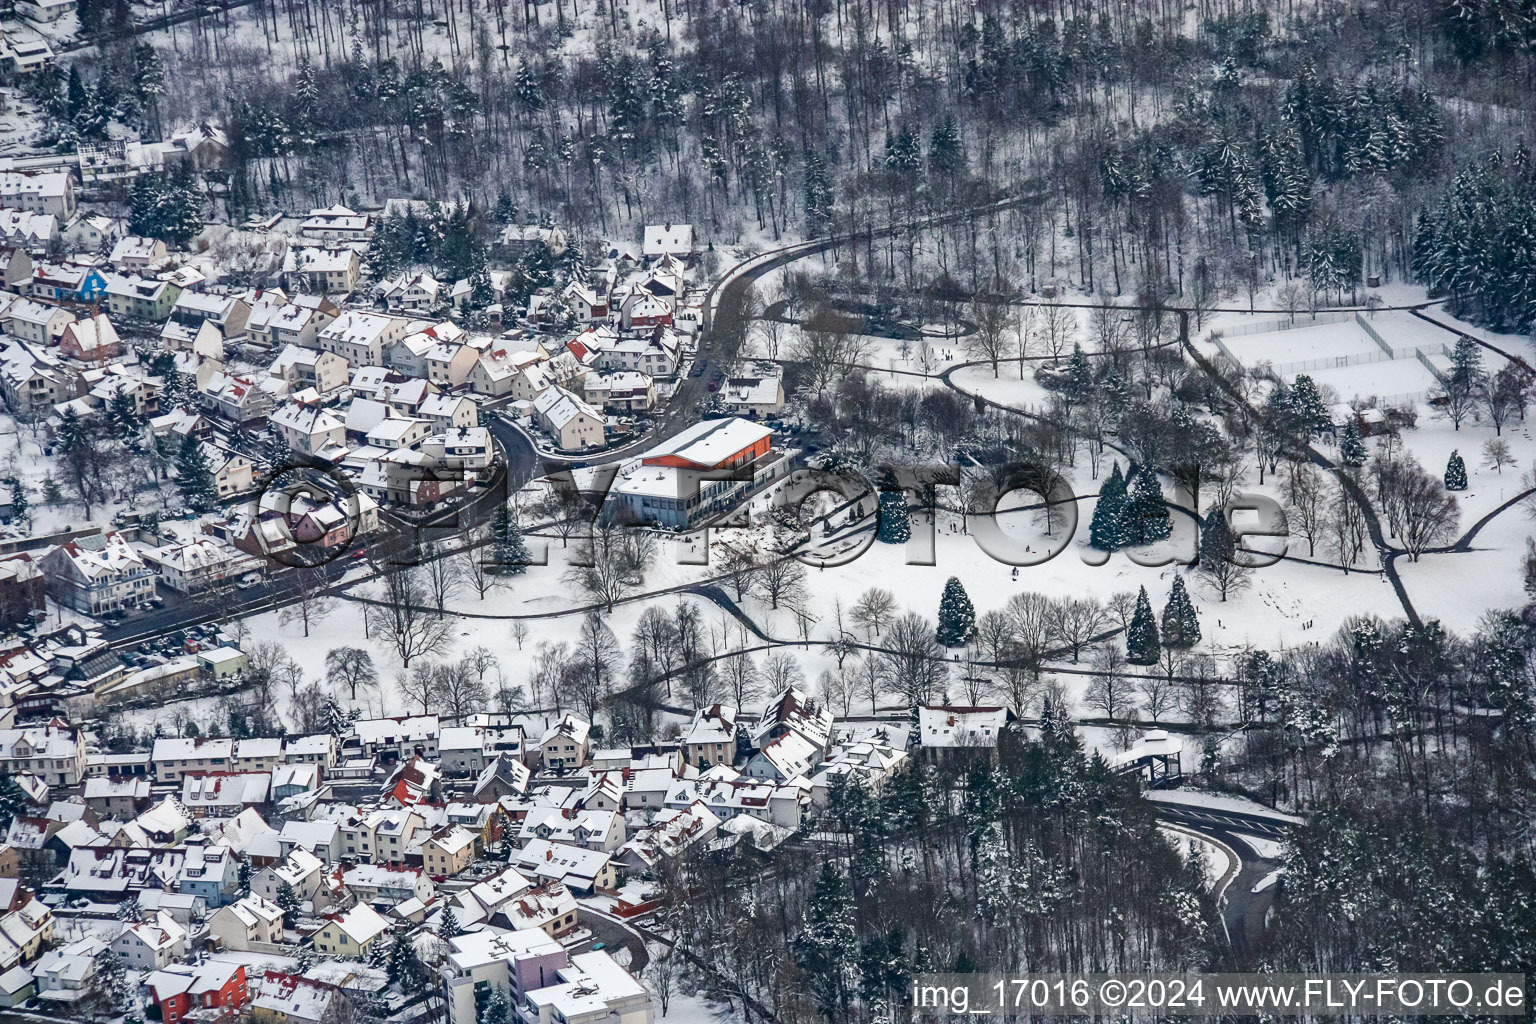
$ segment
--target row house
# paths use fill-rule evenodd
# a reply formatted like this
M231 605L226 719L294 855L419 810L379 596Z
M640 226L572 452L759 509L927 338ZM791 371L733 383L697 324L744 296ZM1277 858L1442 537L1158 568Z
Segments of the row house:
M162 783L179 782L186 774L201 774L214 771L227 771L233 765L236 740L227 738L189 737L157 737L153 743L151 761L156 780Z
M74 177L69 171L20 172L3 170L0 174L0 204L38 214L50 214L64 221L72 218L76 207L76 193Z
M362 367L382 365L388 347L408 334L411 323L406 318L348 310L319 330L316 339L319 349L341 355L351 366Z
M263 561L206 536L183 542L173 542L157 548L145 549L141 552L143 558L159 577L159 582L182 595L199 593L263 568Z
M14 208L0 207L0 238L9 246L24 250L46 251L61 237L59 218L51 214L38 214ZM12 287L17 283L6 277L6 287Z
M600 446L605 440L605 419L601 412L562 387L556 386L547 389L533 400L533 417L538 426L548 433L557 448L571 451Z
M119 533L112 533L76 538L57 547L42 558L41 566L45 574L47 594L59 603L82 613L97 616L110 612L118 612L145 604L154 596L156 576L139 554Z

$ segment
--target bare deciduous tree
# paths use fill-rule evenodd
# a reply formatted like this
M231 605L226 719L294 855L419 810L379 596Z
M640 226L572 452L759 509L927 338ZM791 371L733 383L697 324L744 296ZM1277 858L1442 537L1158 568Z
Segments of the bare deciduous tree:
M581 542L579 555L565 573L563 578L581 589L611 612L615 603L635 592L643 585L644 577L654 551L654 538L649 531L604 522L594 527L589 538Z
M438 614L430 604L430 592L417 566L391 565L378 576L379 586L376 603L368 604L365 615L371 633L400 657L403 668L409 668L413 658L444 654L452 645L452 624L450 618Z
M1077 662L1084 647L1092 643L1105 629L1108 619L1104 606L1092 597L1066 598L1053 602L1051 609L1051 625L1057 638L1071 649L1073 663Z
M294 571L291 577L293 600L282 608L279 614L279 622L285 625L297 622L302 625L303 635L309 636L311 626L316 624L334 609L334 600L330 593L330 581L323 567L303 567Z

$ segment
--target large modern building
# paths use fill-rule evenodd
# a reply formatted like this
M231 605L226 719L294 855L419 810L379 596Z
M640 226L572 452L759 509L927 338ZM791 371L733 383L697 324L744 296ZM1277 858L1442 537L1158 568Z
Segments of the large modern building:
M770 482L785 475L791 466L788 457L771 447L772 430L741 418L706 420L683 431L624 468L614 484L612 496L618 507L634 519L686 530L731 509ZM710 479L733 471L729 479Z

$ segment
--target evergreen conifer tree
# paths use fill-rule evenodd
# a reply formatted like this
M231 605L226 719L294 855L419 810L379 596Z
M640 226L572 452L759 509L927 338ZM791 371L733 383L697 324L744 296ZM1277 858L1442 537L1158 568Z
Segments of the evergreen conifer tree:
M30 524L30 507L27 497L24 483L18 478L13 483L11 489L11 515L13 524L24 529Z
M1196 611L1190 599L1181 576L1175 576L1168 601L1162 614L1161 642L1170 648L1183 649L1194 647L1201 640L1201 632Z
M25 815L29 802L27 796L10 772L0 772L0 827L8 828L14 818Z
M1154 543L1170 536L1172 524L1155 470L1151 467L1142 465L1130 486L1123 521L1124 542L1127 546Z
M1101 550L1112 551L1124 545L1124 519L1126 503L1126 484L1117 461L1101 488L1095 506L1090 526L1090 546Z
M210 462L200 440L194 435L189 434L183 441L176 461L177 484L182 497L193 510L200 513L209 511L218 505L218 491Z
M854 966L857 945L853 919L854 902L846 884L831 861L824 861L805 909L804 927L792 942L795 958L803 972L818 1009L830 1019L839 1019L848 1007L848 979Z
M1457 450L1452 451L1444 475L1444 483L1446 488L1453 491L1466 489L1468 485L1467 473L1464 461Z
M1161 645L1156 620L1152 611L1146 590L1144 586L1139 591L1136 607L1126 635L1127 660L1137 665L1149 665L1156 662L1161 652Z
M950 577L945 585L938 612L937 642L946 647L960 647L969 642L975 634L975 613L973 605L961 581L956 577Z
M1346 424L1340 439L1340 452L1341 458L1345 465L1357 467L1364 464L1368 457L1367 450L1357 425L1352 421Z
M882 490L880 494L878 512L877 540L889 544L904 544L910 537L910 524L905 492L898 490Z
M525 543L511 511L504 504L495 515L492 525L491 571L498 574L515 575L525 572L529 558Z
M1319 390L1315 382L1309 375L1301 374L1296 377L1291 390L1291 403L1296 414L1309 431L1315 432L1325 429L1330 422L1330 417Z

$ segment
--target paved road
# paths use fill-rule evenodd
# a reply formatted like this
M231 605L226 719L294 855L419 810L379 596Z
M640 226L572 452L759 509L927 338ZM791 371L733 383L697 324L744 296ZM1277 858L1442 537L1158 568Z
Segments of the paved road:
M103 628L103 635L114 648L123 648L188 627L278 608L296 601L299 582L295 568L271 569L261 582L246 588L231 587L189 598L174 596L165 607L135 614L117 625ZM462 530L465 525L488 520L510 488L521 486L532 470L532 451L524 449L512 451L488 484L472 493L467 502L455 502L422 517L408 519L385 512L379 532L366 538L369 545L431 537L433 533L451 534ZM365 563L345 554L321 567L329 587ZM364 577L375 574L370 566Z
M1241 860L1241 868L1225 887L1222 914L1235 955L1241 958L1245 951L1257 947L1266 931L1268 917L1276 896L1275 885L1259 893L1252 892L1253 885L1279 866L1275 861L1263 857L1244 836L1281 842L1300 819L1274 812L1251 811L1205 806L1192 802L1180 802L1181 798L1189 795L1177 790L1149 793L1159 820L1199 834L1233 850Z

